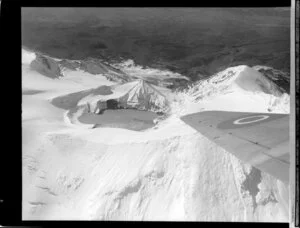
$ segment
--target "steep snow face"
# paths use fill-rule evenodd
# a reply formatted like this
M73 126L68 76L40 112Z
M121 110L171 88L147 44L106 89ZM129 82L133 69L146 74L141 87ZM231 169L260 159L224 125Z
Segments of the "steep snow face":
M257 71L245 65L240 65L242 66L232 67L227 69L212 76L208 81L210 83L215 84L218 89L232 91L241 90L244 92L259 93L263 93L272 94L276 96L280 96L281 94L280 89L270 80Z
M136 82L103 87L98 87L109 81L86 72L83 78L81 72L55 80L44 76L30 69L27 63L22 68L22 89L27 89L22 98L22 148L23 188L22 215L23 219L70 220L177 220L200 221L288 221L288 186L268 175L242 162L182 122L178 117L184 114L208 109L258 112L267 110L272 99L282 99L285 95L289 103L288 95L283 94L277 97L271 86L268 93L259 86L254 86L255 80L246 80L250 85L243 85L244 79L239 81L238 76L248 69L244 67L232 68L236 82L228 81L222 87L222 82L213 78L199 83L185 92L174 94L169 92L165 93L170 104L172 115L151 129L141 132L112 128L102 128L90 129L90 126L70 123L66 115L67 110L77 105L87 89L93 89L102 96L129 91ZM273 102L274 108L271 112L287 112L284 108L285 104ZM51 99L67 94L58 106L50 103ZM134 90L143 92L147 88ZM31 90L40 91L27 93Z
M168 107L168 103L166 97L159 91L151 85L141 79L135 81L120 85L112 86L112 93L107 95L99 94L89 94L83 98L78 102L78 106L83 106L88 105L90 111L98 113L97 110L102 109L103 103L109 100L115 100L118 104L119 108L134 108L139 110L160 111L165 111Z
M131 88L125 95L119 98L119 102L126 107L132 107L143 110L161 111L167 109L167 100L164 95L143 80L139 80L135 83L137 84Z
M114 134L114 139L129 134L129 143L124 140L106 143L101 140L86 141L81 132L61 131L52 131L40 138L35 144L30 143L31 151L40 151L32 157L24 153L24 179L32 181L24 188L23 219L45 219L132 220L178 220L201 221L287 221L283 202L279 196L280 189L275 179L268 176L255 184L259 193L253 193L243 187L246 180L251 179L250 172L251 168L242 164L234 157L205 138L195 132L182 128L184 134L173 136L162 136L158 130L161 139L151 139L150 133L146 141L135 140L129 131L119 132L115 130L110 133L106 131L97 131L92 134L99 139L108 134ZM24 146L25 152L30 149ZM180 132L180 128L174 129Z

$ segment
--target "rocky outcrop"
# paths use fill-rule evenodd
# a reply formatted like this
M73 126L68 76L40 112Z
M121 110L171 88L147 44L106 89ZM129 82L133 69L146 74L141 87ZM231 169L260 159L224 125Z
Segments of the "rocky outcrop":
M94 75L98 75L100 74L106 77L108 80L120 83L125 83L133 80L130 76L118 69L113 67L107 63L105 63L100 60L90 58L83 60L66 60L68 59L59 60L40 54L36 54L36 58L32 61L30 65L32 69L48 77L53 78L58 78L64 76L63 73L65 70L69 70L73 71L80 70L87 72Z
M272 67L262 66L254 66L253 68L261 73L267 78L269 79L277 85L281 91L281 92L290 94L290 74L273 68Z
M120 70L102 62L99 60L98 60L90 58L89 59L81 61L80 62L80 69L87 72L91 74L103 74L108 80L118 82L124 83L125 82L131 81L130 77L126 74Z
M46 76L55 79L53 78L58 78L63 76L59 65L58 62L53 59L49 57L44 56L39 54L37 54L35 60L32 61L30 65L31 68L36 71Z
M64 60L59 61L59 64L64 68L71 70L75 70L79 68L80 66L80 62L78 61L73 61L64 59Z

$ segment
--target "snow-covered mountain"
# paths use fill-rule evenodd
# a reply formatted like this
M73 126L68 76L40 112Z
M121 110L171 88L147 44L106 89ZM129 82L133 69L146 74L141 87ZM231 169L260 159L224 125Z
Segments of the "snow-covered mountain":
M44 76L28 66L34 59L32 53L23 51L22 64L22 138L23 160L23 219L72 220L177 220L200 221L271 221L288 222L288 186L271 176L241 161L181 121L179 117L186 114L206 110L216 110L289 113L289 95L265 75L254 69L247 66L238 66L229 68L205 80L200 81L184 91L175 93L164 87L150 85L142 80L120 83L108 80L103 74L95 75L75 68L64 72L64 76L58 80ZM66 115L73 108L104 97L109 96L131 100L142 105L152 93L151 100L160 103L160 94L166 98L168 104L167 117L154 127L144 131L134 131L125 129L104 127L92 129L87 125L70 122ZM73 120L79 117L75 115Z
M77 60L59 59L51 57L41 53L35 53L23 49L24 54L22 58L33 59L30 62L31 69L51 78L58 78L75 71L82 71L94 75L103 75L110 81L120 83L130 82L134 80L141 79L155 85L173 88L174 86L185 86L189 80L187 77L167 70L159 70L151 68L147 68L137 65L131 60L115 63L109 63L103 60L93 58L89 58L81 60Z
M71 71L75 71L79 70L94 75L102 75L106 77L110 81L123 83L132 80L131 77L120 70L100 60L90 58L83 60L76 60L58 59L39 53L34 53L30 56L30 51L24 50L25 54L24 58L30 58L34 57L34 60L30 64L31 69L36 71L48 77L52 78L56 78L63 77L67 73Z
M127 83L121 85L113 86L111 94L105 95L90 95L85 97L78 102L78 105L88 105L92 112L98 112L97 109L99 109L102 103L106 107L109 100L117 102L117 108L134 108L140 110L162 111L167 109L167 100L165 96L151 85L141 79L140 79Z
M256 70L245 65L240 65L242 66L231 67L214 75L207 79L199 81L184 92L179 93L183 101L189 101L189 103L181 113L192 113L201 110L224 110L228 111L261 112L289 113L289 95L283 92L284 90L273 82L272 80Z
M153 85L149 84L142 79L140 79L120 85L102 86L96 88L59 96L51 100L51 103L57 107L68 110L67 118L68 116L72 123L78 122L74 118L85 112L90 112L98 114L107 109L127 109L127 108L139 110L150 111L164 113L169 109L168 101L165 95L158 90Z

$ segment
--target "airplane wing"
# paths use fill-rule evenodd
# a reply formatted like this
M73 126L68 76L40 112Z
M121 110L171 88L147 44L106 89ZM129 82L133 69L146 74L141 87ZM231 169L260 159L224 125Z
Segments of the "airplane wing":
M181 117L183 121L217 144L222 147L227 151L231 153L241 160L252 165L257 168L277 178L286 183L290 182L289 181L289 115L285 114L258 113L236 112L213 111L206 111L192 114Z

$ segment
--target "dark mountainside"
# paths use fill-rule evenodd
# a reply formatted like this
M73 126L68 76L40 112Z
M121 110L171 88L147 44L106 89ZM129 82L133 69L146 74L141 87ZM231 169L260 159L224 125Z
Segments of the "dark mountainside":
M132 58L137 64L162 69L168 69L188 76L194 81L212 74L231 66L245 64L250 66L257 65L266 65L282 71L289 72L290 57L290 8L84 8L22 8L22 45L32 50L46 53L51 56L59 58L74 59L98 58L111 61Z

